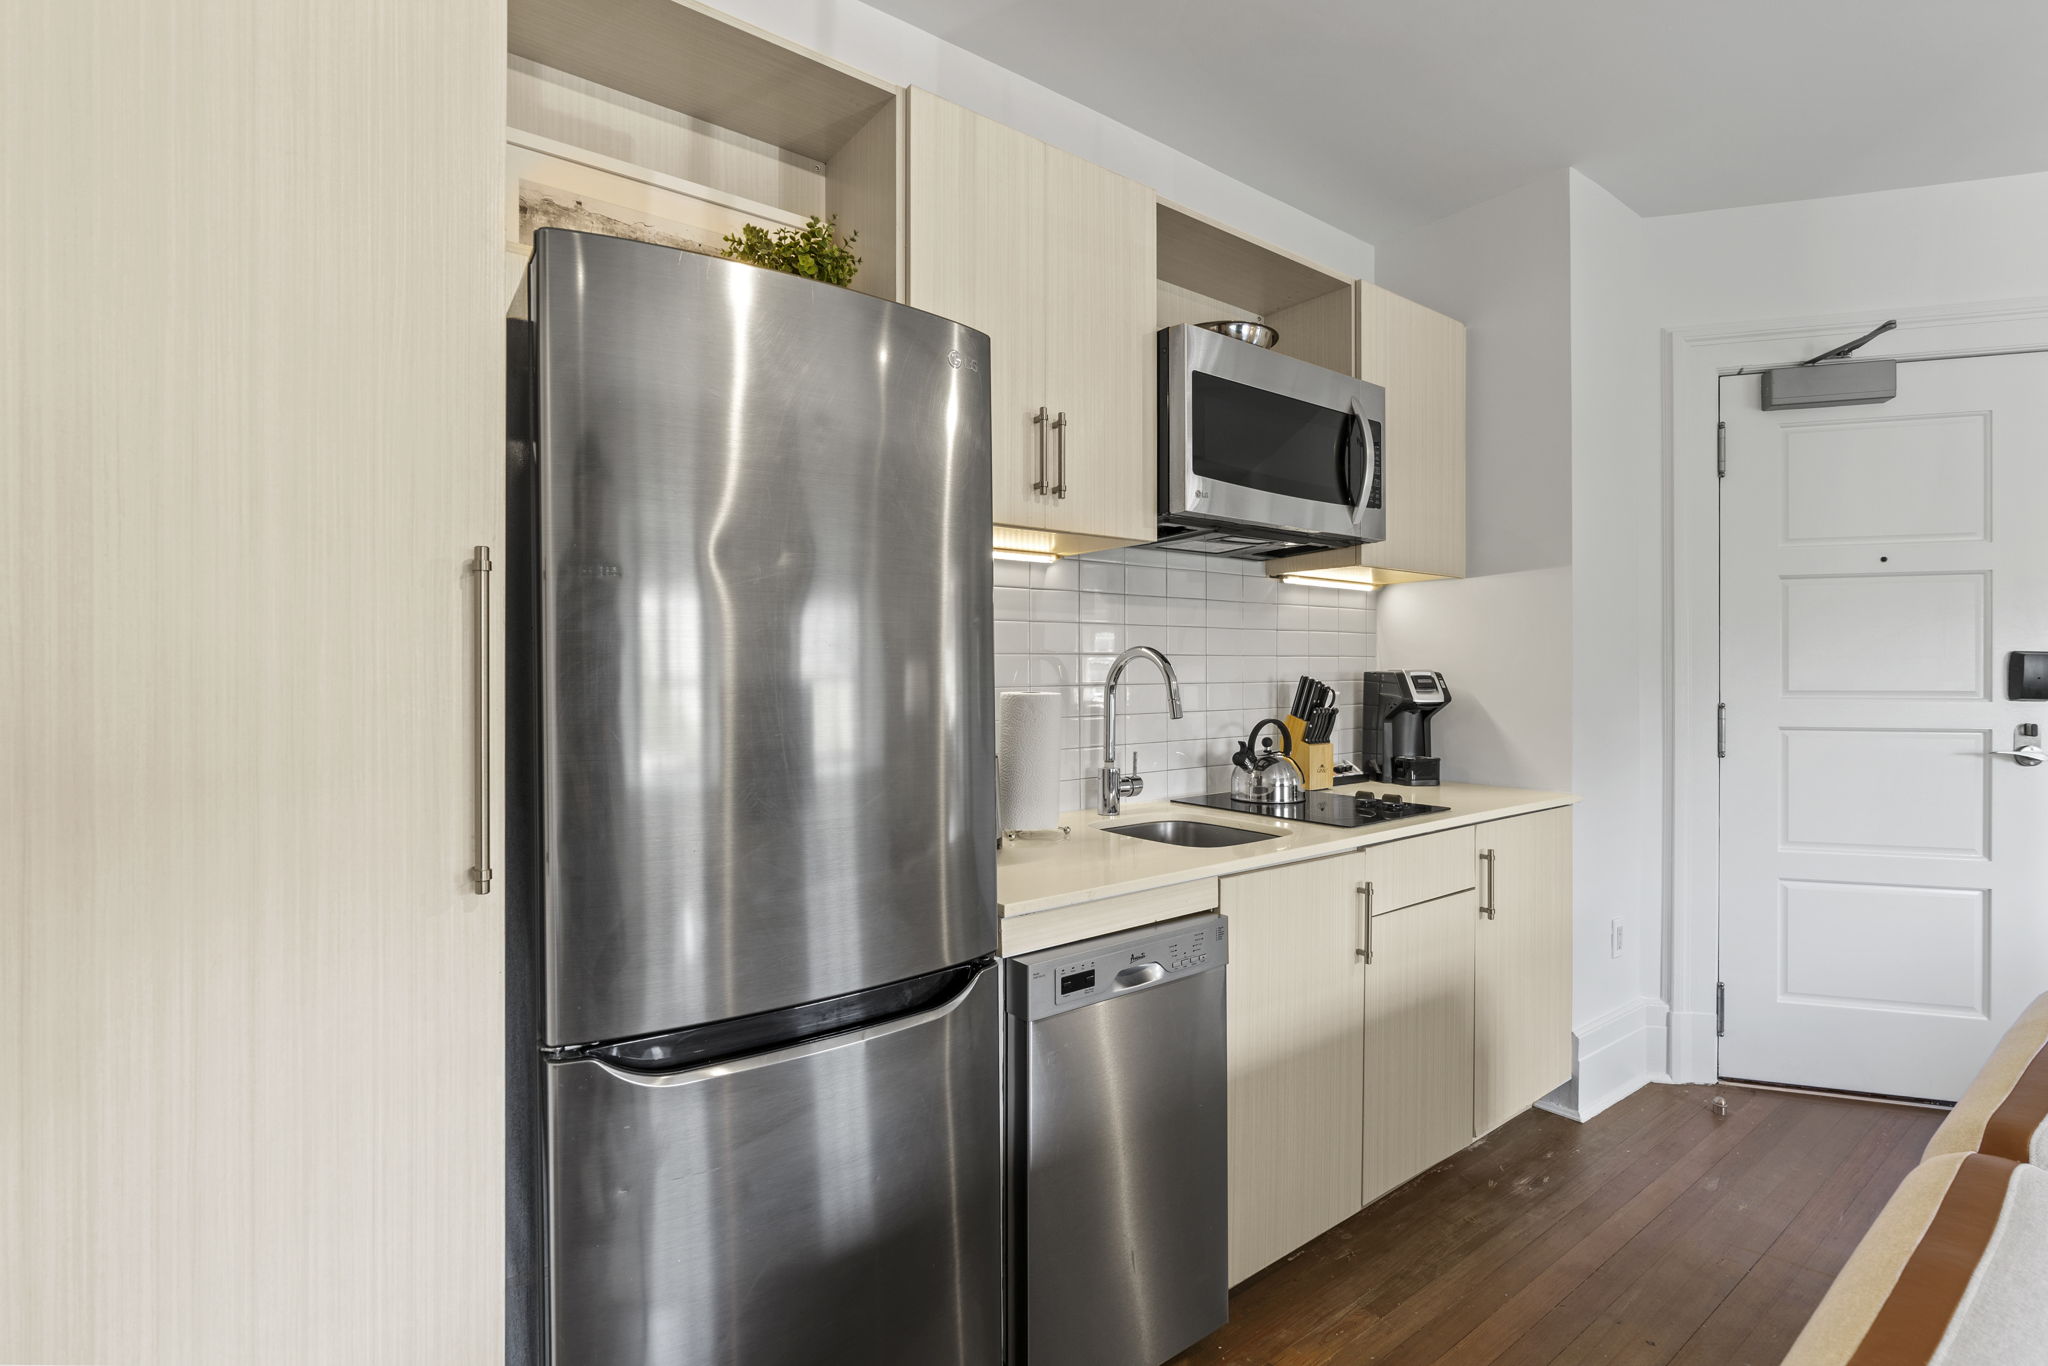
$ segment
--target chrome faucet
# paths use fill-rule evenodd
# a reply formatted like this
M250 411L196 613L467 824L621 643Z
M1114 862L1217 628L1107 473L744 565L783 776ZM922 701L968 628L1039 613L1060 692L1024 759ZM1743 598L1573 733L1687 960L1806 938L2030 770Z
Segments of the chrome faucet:
M1100 783L1099 813L1108 816L1120 815L1121 798L1141 795L1144 781L1134 774L1126 778L1117 766L1116 710L1116 690L1125 667L1134 659L1142 657L1151 660L1161 672L1167 688L1171 717L1177 720L1183 717L1178 679L1169 661L1159 650L1148 646L1134 646L1122 652L1111 665L1104 682L1103 709L1104 743ZM1133 771L1138 766L1133 754Z

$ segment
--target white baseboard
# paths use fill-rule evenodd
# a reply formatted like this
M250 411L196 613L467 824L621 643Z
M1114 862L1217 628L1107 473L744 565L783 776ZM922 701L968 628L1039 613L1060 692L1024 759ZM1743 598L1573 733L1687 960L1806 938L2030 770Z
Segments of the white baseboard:
M1537 1102L1538 1107L1580 1122L1587 1121L1645 1085L1671 1080L1666 1070L1670 1012L1663 1001L1646 997L1631 1001L1579 1026L1574 1032L1574 1079Z

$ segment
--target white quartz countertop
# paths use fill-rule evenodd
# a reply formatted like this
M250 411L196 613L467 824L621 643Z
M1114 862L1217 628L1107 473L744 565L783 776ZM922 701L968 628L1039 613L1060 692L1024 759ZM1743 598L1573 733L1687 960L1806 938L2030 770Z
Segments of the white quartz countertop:
M1030 914L1199 879L1243 872L1575 803L1577 798L1567 793L1465 784L1447 784L1430 788L1393 788L1383 783L1368 783L1361 790L1395 791L1410 801L1448 807L1444 812L1373 826L1346 828L1275 819L1168 802L1125 803L1119 817L1104 817L1092 811L1068 812L1060 820L1072 830L1066 840L1007 840L998 858L998 900L1004 917ZM1280 838L1220 848L1186 848L1107 832L1105 827L1167 819L1197 821L1279 832Z

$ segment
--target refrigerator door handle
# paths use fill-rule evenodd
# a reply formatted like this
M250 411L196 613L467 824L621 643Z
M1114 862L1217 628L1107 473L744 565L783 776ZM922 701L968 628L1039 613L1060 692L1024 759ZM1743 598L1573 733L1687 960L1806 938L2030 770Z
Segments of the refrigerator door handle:
M780 1048L667 1073L638 1072L616 1067L594 1052L583 1057L617 1080L648 1088L670 1088L729 1077L762 1068L820 1055L840 1048L867 1043L937 1021L955 1012L969 997L991 967L976 971L955 996L930 1008Z

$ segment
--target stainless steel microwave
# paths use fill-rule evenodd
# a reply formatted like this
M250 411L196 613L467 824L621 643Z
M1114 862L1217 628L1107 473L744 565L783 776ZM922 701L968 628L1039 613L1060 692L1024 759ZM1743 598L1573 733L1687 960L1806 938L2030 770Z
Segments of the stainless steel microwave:
M1189 324L1159 331L1159 541L1162 547L1246 558L1383 540L1385 535L1385 391L1380 387Z

